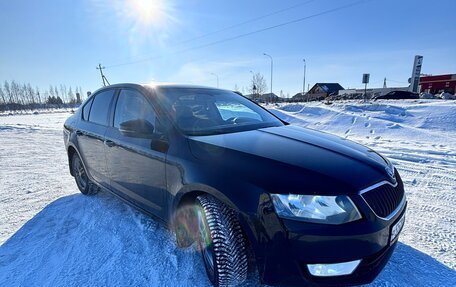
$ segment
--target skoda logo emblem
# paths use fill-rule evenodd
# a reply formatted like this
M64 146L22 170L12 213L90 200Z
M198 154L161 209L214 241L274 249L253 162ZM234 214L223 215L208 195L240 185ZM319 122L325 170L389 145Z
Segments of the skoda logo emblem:
M387 173L390 177L394 179L395 177L394 171L391 167L387 166L386 168L385 166L385 169Z

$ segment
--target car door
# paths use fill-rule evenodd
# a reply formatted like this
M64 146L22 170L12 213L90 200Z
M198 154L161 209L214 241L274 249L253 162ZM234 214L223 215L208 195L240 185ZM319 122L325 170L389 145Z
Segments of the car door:
M121 131L121 125L126 122L138 120L144 120L154 126L155 132L158 136L159 128L159 124L154 107L149 99L143 94L137 90L133 89L122 89L118 94L111 126L107 129L106 140L110 146L107 151L107 164L109 169L113 191L142 208L160 217L163 217L164 205L164 197L166 190L165 167L166 153L162 150L153 148L151 137L142 137L127 135Z
M101 91L93 96L83 107L82 114L76 133L78 148L89 174L98 183L106 187L109 187L109 175L106 164L105 146L104 143L112 101L114 100L115 88Z

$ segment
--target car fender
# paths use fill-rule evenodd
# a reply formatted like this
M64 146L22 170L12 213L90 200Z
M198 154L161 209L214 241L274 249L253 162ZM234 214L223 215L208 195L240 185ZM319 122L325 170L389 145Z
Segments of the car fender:
M88 170L82 156L81 155L76 145L70 140L66 148L67 150L68 160L70 173L73 177L72 169L71 166L72 164L69 152L69 149L72 148L74 149L76 153L79 157L80 158L86 172L90 180L90 181L95 182L94 178L92 176Z

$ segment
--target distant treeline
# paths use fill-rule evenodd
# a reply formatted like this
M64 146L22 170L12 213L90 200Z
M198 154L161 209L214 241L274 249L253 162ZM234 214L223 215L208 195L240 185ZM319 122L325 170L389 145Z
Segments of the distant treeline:
M50 108L71 107L79 105L82 101L84 96L81 87L67 87L66 85L52 86L51 84L47 90L40 91L38 87L33 88L29 83L25 84L19 83L14 80L10 82L6 81L2 84L0 84L0 111L31 110L35 109Z

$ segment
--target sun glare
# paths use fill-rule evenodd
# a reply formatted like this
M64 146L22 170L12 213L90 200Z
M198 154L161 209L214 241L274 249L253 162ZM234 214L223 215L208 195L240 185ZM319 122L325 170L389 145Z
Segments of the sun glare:
M157 49L165 47L170 34L180 23L174 0L92 0L93 10L100 13L101 18L115 16L114 27L118 32L119 36L128 41L130 52L133 56L145 55L147 53L153 53L155 48Z
M134 19L142 25L147 27L153 26L158 27L164 25L168 17L167 13L168 13L165 0L129 0L126 2L129 16Z

